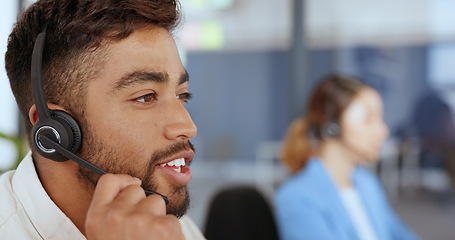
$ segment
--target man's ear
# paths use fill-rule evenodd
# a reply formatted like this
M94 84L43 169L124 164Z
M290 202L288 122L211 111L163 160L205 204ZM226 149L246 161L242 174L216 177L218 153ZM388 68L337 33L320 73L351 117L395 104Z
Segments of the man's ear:
M29 119L32 124L32 125L36 125L35 124L39 117L38 114L35 104L30 108L29 113ZM47 106L49 110L61 110L67 112L66 110L58 105L50 103L47 103Z
M38 118L38 115L37 110L35 104L33 104L29 111L29 119L33 126L36 122Z

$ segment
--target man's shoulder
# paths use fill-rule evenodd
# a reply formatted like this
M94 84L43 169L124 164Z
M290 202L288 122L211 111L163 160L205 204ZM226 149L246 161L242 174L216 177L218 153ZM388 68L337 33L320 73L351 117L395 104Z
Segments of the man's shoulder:
M2 227L7 220L13 215L17 212L18 209L17 206L12 187L12 178L14 175L15 171L13 170L0 175L0 194L1 198L0 211L0 227Z
M27 217L24 211L23 207L18 200L14 192L12 181L15 171L13 170L0 175L0 194L1 198L0 211L0 236L5 237L10 236L15 239L19 239L18 236L26 237L26 239L35 239L27 229L33 226L24 226L30 223L22 219Z
M189 240L205 240L205 238L199 229L196 225L192 220L191 218L185 215L181 218L180 219L181 227L186 239Z

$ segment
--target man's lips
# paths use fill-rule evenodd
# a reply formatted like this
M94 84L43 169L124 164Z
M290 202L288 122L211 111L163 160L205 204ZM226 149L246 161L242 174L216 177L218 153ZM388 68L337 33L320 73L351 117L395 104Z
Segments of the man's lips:
M195 154L193 150L185 150L183 151L178 152L180 153L175 154L170 157L166 158L166 160L159 161L157 164L158 165L172 165L171 161L172 163L173 161L175 166L175 161L179 159L183 159L185 163L185 165L189 165L190 161L193 159L194 155Z
M164 173L167 177L169 181L176 185L181 185L183 186L188 184L192 176L190 168L188 166L192 160L194 156L194 152L191 150L187 150L174 155L166 160L162 161L156 165L156 169Z

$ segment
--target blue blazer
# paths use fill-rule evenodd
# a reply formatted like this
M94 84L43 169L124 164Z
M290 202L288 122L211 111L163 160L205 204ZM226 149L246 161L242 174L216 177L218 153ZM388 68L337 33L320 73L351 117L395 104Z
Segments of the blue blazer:
M307 164L304 169L289 179L276 191L273 202L276 216L280 239L285 240L361 240L339 195L335 185L318 158L313 158ZM379 240L413 240L418 238L398 217L390 206L380 184L375 176L365 168L357 167L353 174L353 183L358 192L370 219L373 228Z

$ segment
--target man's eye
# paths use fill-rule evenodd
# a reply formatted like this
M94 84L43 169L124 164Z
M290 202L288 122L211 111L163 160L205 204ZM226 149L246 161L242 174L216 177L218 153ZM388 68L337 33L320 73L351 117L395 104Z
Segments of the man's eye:
M149 93L151 94L147 94L142 96L135 99L133 100L135 101L143 103L149 103L155 100L156 100L156 94L154 93Z
M192 98L192 94L187 92L185 93L180 94L176 97L186 103Z

